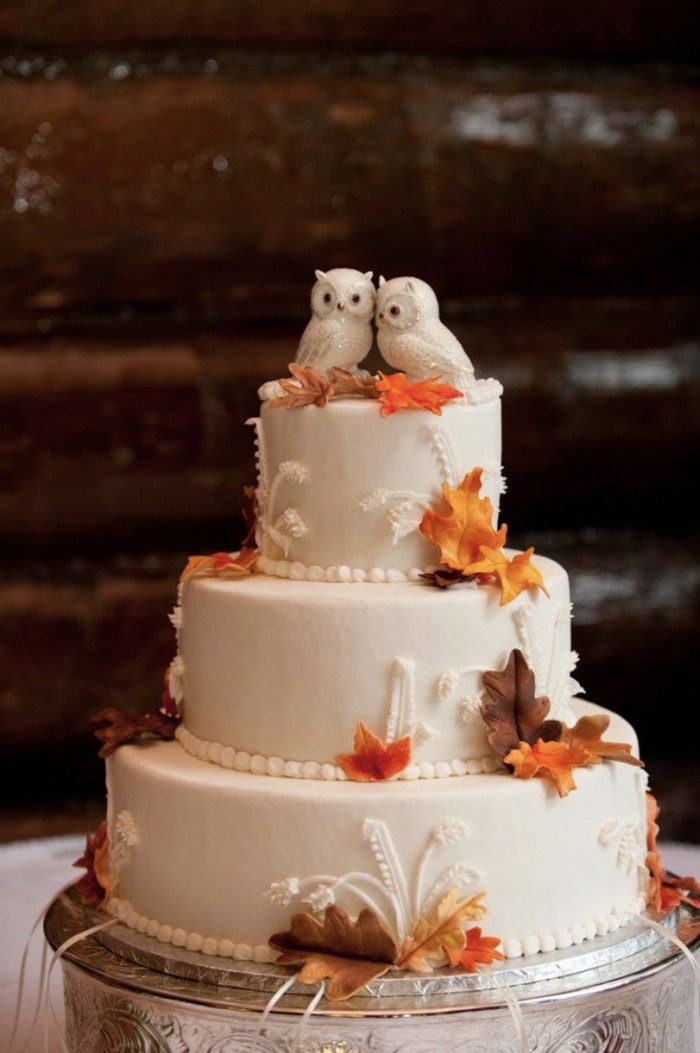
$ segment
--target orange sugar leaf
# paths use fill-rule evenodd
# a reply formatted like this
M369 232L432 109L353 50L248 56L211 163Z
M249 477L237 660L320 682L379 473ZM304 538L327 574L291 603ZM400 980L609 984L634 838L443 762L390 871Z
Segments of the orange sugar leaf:
M460 967L468 972L476 972L479 964L491 964L495 961L505 960L504 954L498 950L501 940L496 937L483 936L481 928L477 926L473 926L466 931L466 945L461 950L457 949L446 948L446 953L451 967Z
M366 726L362 721L358 721L354 739L354 750L352 754L339 755L336 759L338 765L348 778L359 782L380 781L390 779L408 766L411 758L411 737L402 738L386 744Z
M252 548L243 548L237 553L233 554L222 552L209 555L202 555L190 556L186 565L180 577L181 582L185 582L194 577L206 574L215 575L230 573L244 573L250 570L257 557L257 551Z
M424 409L441 416L441 407L453 399L462 397L462 392L445 383L439 383L439 376L420 381L409 381L403 372L386 375L380 371L376 386L381 404L380 414L385 417L392 415L401 409Z
M453 569L472 574L470 567L482 559L482 545L495 550L505 545L507 530L504 523L497 532L493 527L494 511L490 498L480 496L483 468L476 467L466 474L459 487L455 491L443 483L443 495L450 511L444 514L429 508L424 514L419 527L423 535L440 549L442 563Z
M576 787L572 774L573 768L599 762L599 759L580 746L571 746L564 742L552 741L545 741L538 739L533 746L522 741L518 748L510 751L504 759L505 763L513 767L514 775L520 778L529 779L540 775L550 778L555 784L560 797L565 796Z

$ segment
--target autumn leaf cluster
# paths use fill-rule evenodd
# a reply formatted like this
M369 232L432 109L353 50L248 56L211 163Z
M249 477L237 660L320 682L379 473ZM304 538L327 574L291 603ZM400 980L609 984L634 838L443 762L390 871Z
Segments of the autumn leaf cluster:
M366 907L354 921L336 905L329 906L322 922L309 913L300 912L293 914L289 931L272 935L270 945L281 952L276 964L301 967L298 979L303 983L326 982L326 997L332 1001L345 1000L393 968L430 973L435 966L448 963L453 967L475 972L478 966L504 959L498 948L500 941L494 937L483 936L480 928L466 925L484 915L483 892L460 900L458 891L452 888L437 904L428 917L417 919L409 936L399 945L373 911Z
M480 582L496 581L501 589L501 605L508 603L523 591L535 587L547 592L541 573L532 562L533 547L509 558L503 550L506 542L507 528L504 523L497 531L493 526L494 511L490 498L481 495L483 468L477 466L466 475L456 490L443 483L443 497L449 511L426 510L420 524L422 534L440 549L440 563L449 570L441 576L440 569L433 575L435 583L444 586L475 578Z
M632 755L630 744L610 742L601 739L611 720L607 714L597 713L581 717L572 729L557 719L548 719L550 700L545 696L536 697L534 675L521 652L516 649L511 652L504 670L486 672L483 676L483 683L490 697L482 706L482 716L489 728L488 741L493 751L519 778L528 779L539 776L552 779L561 798L577 787L572 774L575 768L599 763L603 759L620 761L640 767L642 762Z

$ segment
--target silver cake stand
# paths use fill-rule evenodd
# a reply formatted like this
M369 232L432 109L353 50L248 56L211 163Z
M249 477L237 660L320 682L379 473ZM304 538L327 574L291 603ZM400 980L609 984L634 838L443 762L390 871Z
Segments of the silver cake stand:
M421 1053L696 1053L694 1026L697 991L694 969L678 947L641 921L607 937L568 950L539 955L515 966L511 961L475 974L441 970L427 976L398 972L378 980L346 1003L319 1001L308 1014L318 989L295 983L272 1005L275 995L294 973L273 965L213 959L159 945L118 923L72 944L62 958L66 1019L66 1046L73 1053ZM55 898L45 919L45 935L53 950L108 916L88 914L72 888ZM659 921L692 952L700 950L700 912L683 907Z

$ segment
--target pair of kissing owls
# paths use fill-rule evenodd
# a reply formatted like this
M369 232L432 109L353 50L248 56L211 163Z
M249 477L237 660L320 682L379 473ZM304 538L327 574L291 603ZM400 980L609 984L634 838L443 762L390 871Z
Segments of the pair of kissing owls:
M373 273L347 268L337 268L327 271L315 270L316 281L311 290L311 317L301 337L296 355L296 362L326 373L334 366L353 371L370 351L373 339L372 320L376 323L378 348L385 361L412 380L423 380L439 376L445 382L462 391L474 381L474 369L458 338L440 321L438 300L432 288L421 279L411 277L381 278L376 289L372 282Z

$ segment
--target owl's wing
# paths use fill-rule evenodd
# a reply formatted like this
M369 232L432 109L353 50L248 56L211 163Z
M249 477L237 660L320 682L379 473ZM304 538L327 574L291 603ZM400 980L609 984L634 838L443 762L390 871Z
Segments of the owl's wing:
M325 357L332 345L332 329L327 325L310 323L304 331L300 340L295 361L302 365L312 366Z

